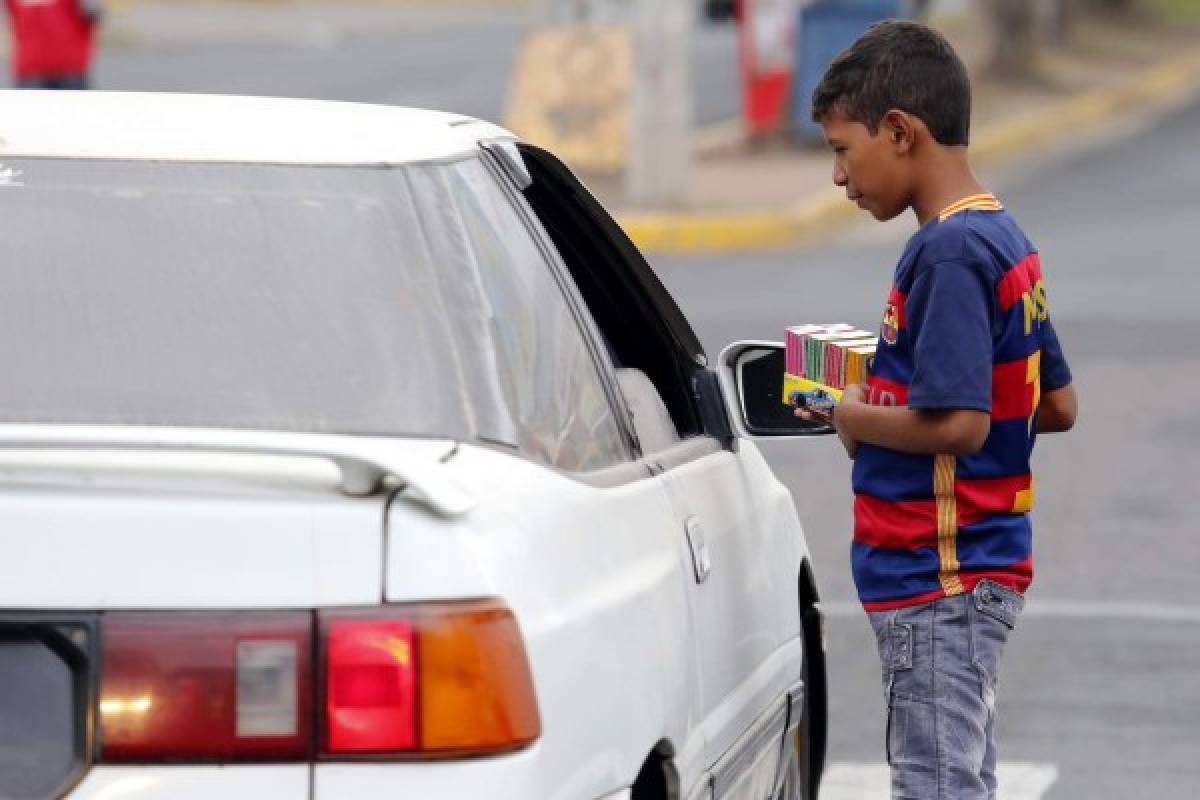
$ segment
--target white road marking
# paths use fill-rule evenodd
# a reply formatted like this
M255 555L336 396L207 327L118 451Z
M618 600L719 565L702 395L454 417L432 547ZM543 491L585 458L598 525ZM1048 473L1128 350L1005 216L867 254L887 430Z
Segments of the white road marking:
M830 766L825 772L820 791L821 800L886 800L890 795L890 776L888 767L884 764L837 763ZM1039 800L1058 779L1058 770L1054 764L1011 762L1001 762L997 768L998 800Z
M1030 618L1100 620L1111 621L1138 621L1200 623L1200 607L1142 603L1096 603L1083 601L1047 599L1043 600L1033 599L1027 605L1021 616ZM831 602L821 604L821 609L826 616L837 618L860 616L866 614L858 603Z

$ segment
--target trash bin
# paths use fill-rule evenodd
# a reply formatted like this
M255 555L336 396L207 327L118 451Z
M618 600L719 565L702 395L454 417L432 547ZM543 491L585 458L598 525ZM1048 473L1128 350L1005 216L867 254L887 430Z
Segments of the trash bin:
M837 55L848 46L873 23L881 20L909 16L909 3L905 0L818 0L802 7L797 16L796 35L794 90L792 101L792 128L799 139L805 142L818 142L822 140L822 131L811 119L811 104L812 94L828 66Z

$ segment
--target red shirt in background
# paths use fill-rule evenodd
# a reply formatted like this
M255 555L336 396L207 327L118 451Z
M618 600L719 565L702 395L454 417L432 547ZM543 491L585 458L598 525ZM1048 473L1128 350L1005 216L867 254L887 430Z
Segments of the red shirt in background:
M13 71L16 79L86 74L89 70L92 54L95 25L94 16L84 9L82 0L4 0L10 16L13 44Z

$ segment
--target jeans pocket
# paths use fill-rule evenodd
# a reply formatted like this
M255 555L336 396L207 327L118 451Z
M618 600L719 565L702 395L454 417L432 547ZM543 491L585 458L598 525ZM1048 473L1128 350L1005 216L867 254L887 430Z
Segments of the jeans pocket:
M988 579L981 580L972 592L973 604L978 611L991 617L1001 622L1010 629L1014 628L1017 618L1024 608L1024 599L1021 594Z
M1018 593L989 580L979 582L972 594L972 603L977 612L970 626L972 657L981 682L981 698L987 707L989 715L994 712L995 697L999 665L1008 636L1024 606L1024 598Z
M893 762L893 755L896 750L895 739L904 737L904 731L896 728L904 726L903 711L898 705L912 700L901 692L898 697L896 686L898 674L913 670L913 625L893 622L881 632L879 645L885 678L885 697L887 705L887 722L885 734L885 742L887 762L890 766Z
M911 669L913 664L913 628L911 624L893 622L883 633L882 652L884 669L890 672L900 670Z

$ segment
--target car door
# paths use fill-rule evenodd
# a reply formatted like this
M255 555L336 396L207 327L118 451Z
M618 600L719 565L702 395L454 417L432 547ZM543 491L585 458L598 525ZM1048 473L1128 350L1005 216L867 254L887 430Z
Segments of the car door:
M789 716L787 694L800 682L802 650L796 586L803 552L799 526L789 494L775 479L755 446L734 441L715 381L693 331L635 248L580 184L550 154L523 145L522 152L535 177L526 194L574 278L618 367L647 376L676 436L640 435L643 462L659 476L676 514L681 551L693 569L688 595L696 627L695 647L700 676L696 711L705 738L705 754L715 796L748 796L745 781L768 788L757 796L768 796Z
M490 148L486 163L512 203L504 217L523 218L528 230L505 237L509 243L526 235L541 244L545 261L577 316L577 327L592 346L594 363L609 392L608 403L630 437L630 462L592 471L550 461L562 473L594 490L586 519L579 519L577 533L588 532L587 541L570 545L591 553L589 574L574 578L575 590L589 596L610 598L628 591L647 576L661 574L671 564L670 575L679 577L676 597L628 609L624 618L628 636L636 626L633 621L650 620L661 630L659 647L669 655L631 668L638 678L624 683L624 691L665 710L657 740L642 742L647 760L658 758L652 752L671 752L671 774L686 788L704 779L706 750L699 712L699 682L698 635L687 585L693 572L691 556L683 546L683 530L662 478L643 460L611 355L572 279L528 204L519 193L521 176L512 174L516 150ZM626 721L605 718L592 709L590 721L585 713L573 727L586 729L592 737L622 729L621 739L628 739L631 729ZM539 394L555 394L547 387L562 376L541 376ZM611 640L610 653L623 652L628 641ZM489 193L478 184L470 194L477 199ZM564 557L550 560L565 567L570 560ZM549 580L556 582L569 574L565 572ZM543 312L546 304L534 302ZM590 645L603 649L603 642ZM539 383L524 379L521 384ZM643 576L631 582L630 576Z
M797 589L801 550L791 501L754 446L740 442L736 452L716 448L701 456L671 463L673 452L654 454L664 469L662 476L676 513L681 520L694 561L694 582L689 588L700 634L702 708L707 758L712 767L715 797L770 796L778 762L772 757L783 740L789 713L784 699L800 683L802 650ZM755 790L743 786L736 795L731 787L748 782Z

